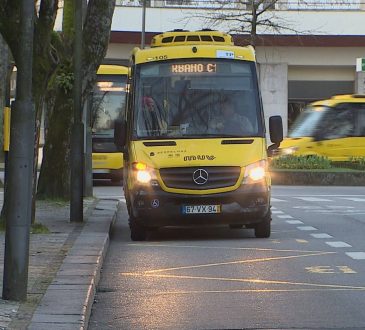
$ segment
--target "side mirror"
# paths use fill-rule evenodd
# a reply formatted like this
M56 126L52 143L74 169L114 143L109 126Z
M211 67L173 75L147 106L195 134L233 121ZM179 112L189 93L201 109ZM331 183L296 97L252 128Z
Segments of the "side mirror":
M271 157L275 154L276 150L279 148L280 144L283 139L283 129L282 120L281 116L271 116L269 119L269 128L270 138L273 143L273 144L268 147L268 156Z
M114 143L117 147L123 151L124 151L126 143L126 123L124 120L117 119L114 123Z
M271 116L269 119L269 128L270 138L273 143L279 146L283 139L283 127L282 120L281 116Z

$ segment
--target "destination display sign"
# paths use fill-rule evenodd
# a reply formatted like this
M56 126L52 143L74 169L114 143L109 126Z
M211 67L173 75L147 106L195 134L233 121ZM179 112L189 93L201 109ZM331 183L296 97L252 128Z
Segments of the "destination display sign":
M217 69L217 64L215 63L187 63L183 64L172 64L171 67L171 73L177 74L182 73L216 73Z

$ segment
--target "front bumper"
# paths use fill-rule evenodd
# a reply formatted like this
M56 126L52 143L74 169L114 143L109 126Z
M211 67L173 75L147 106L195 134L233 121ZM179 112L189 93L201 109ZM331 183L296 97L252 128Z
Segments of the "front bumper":
M215 224L239 224L248 225L261 222L263 217L269 212L270 206L270 189L265 183L244 185L233 191L223 193L200 195L194 195L167 193L159 187L146 189L141 187L129 193L129 198L134 220L144 226L151 227L195 225ZM212 214L183 214L183 207L187 205L220 205L221 212Z
M119 168L121 169L93 169L93 179L109 179L115 181L119 181L123 179L123 168Z

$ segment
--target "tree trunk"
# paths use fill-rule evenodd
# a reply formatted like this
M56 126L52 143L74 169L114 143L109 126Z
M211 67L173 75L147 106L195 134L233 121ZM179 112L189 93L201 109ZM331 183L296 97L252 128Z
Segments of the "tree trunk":
M47 136L43 152L43 159L38 184L38 196L52 198L70 198L70 135L71 125L73 121L73 108L72 89L73 77L71 68L72 48L67 46L72 44L73 32L73 10L69 10L69 6L72 6L73 0L68 0L64 2L65 9L64 16L63 27L67 33L64 38L63 66L63 71L58 73L58 77L62 79L63 83L55 86L57 88L55 106L49 118L49 125L47 131ZM109 40L111 24L115 5L115 0L89 0L83 32L83 63L82 67L83 79L83 103L95 81L97 69L105 56ZM84 164L76 164L80 167ZM68 90L65 94L64 90Z
M43 151L43 158L38 183L38 189L37 194L39 198L69 199L70 195L70 138L73 114L73 108L72 89L65 93L62 89L59 89L55 100L55 107L50 116L46 142Z

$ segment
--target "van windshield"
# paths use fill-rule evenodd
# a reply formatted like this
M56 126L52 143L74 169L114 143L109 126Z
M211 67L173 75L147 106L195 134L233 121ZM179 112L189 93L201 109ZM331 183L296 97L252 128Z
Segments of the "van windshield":
M141 139L213 137L241 137L264 136L262 121L262 115L257 86L254 63L240 61L209 59L184 59L150 63L138 65L136 69L134 128L134 138Z
M113 135L114 121L117 119L123 119L124 117L126 93L126 89L127 77L124 75L98 75L94 90L92 97L91 122L93 133L99 133L108 134L111 138Z
M288 137L292 138L301 137L310 137L314 136L317 131L321 121L328 109L327 107L319 106L314 107L310 106L305 109L294 122L291 128L288 133Z

